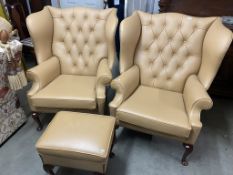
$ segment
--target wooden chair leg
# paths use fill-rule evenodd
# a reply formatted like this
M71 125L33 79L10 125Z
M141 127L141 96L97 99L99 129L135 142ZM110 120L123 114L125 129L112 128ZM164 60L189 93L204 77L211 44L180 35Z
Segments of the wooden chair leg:
M37 124L38 124L37 131L41 131L43 127L43 126L40 120L39 115L38 113L34 112L32 113L32 117Z
M53 171L54 166L50 165L43 165L43 169L46 170L44 171L48 173L48 175L55 175Z
M192 153L193 149L193 145L189 144L183 143L183 147L185 148L185 151L182 157L182 158L181 162L183 166L188 166L188 164L187 157Z

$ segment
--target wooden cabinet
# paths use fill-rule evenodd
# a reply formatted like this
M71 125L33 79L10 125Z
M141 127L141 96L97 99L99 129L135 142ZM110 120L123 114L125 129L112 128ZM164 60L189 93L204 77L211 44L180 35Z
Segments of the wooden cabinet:
M233 42L224 58L219 70L209 90L209 93L215 95L227 97L233 97Z
M50 5L52 1L48 0L32 0L34 1L28 0L6 0L6 5L8 8L9 13L13 27L17 29L18 29L19 35L21 39L23 39L29 37L29 34L26 25L26 18L29 14L30 13L36 12L42 10L45 5Z
M175 12L182 13L194 16L199 16L203 17L212 16L233 16L233 0L226 0L222 1L218 0L161 0L159 1L160 11L161 13L166 12ZM229 49L224 58L216 77L215 78L209 90L210 95L215 95L233 98L233 43L232 43ZM229 29L233 31L233 25L226 25Z

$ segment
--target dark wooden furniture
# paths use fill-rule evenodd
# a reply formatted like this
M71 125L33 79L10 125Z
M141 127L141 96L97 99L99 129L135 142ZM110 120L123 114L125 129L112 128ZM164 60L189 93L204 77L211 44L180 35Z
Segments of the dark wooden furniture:
M27 4L26 0L6 0L6 5L8 9L12 24L14 28L18 29L20 39L23 39L29 37L29 34L27 30L26 23L26 18L29 14L29 11L27 7ZM42 10L45 5L50 5L52 1L48 0L32 0L34 1L29 1L30 3L30 8L32 13L35 12Z
M204 17L209 16L233 16L233 0L226 0L222 1L218 0L161 0L159 1L160 11L161 13L166 12L177 12L186 14L194 16L200 16ZM216 77L213 82L209 90L210 95L217 95L227 97L233 97L233 42L224 58L221 66L218 72ZM227 27L233 31L233 25L229 25L225 24Z
M49 0L38 0L28 1L30 5L30 10L28 9L26 0L6 0L6 5L8 9L11 21L14 28L17 29L21 40L24 45L23 48L24 57L26 57L25 68L29 68L35 65L36 64L36 60L34 50L34 48L24 44L24 40L30 38L29 33L27 29L26 22L26 18L29 14L31 10L31 13L36 12L42 10L45 5L51 5L51 1Z

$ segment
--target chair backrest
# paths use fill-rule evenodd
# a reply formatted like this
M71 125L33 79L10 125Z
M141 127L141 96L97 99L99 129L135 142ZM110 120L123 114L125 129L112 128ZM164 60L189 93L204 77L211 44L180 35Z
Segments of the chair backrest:
M77 7L63 9L47 6L40 12L30 15L27 20L29 31L34 43L38 62L39 64L47 59L48 56L55 56L59 58L61 67L61 73L64 74L85 75L92 76L96 75L98 64L101 59L105 58L109 59L109 67L111 68L113 63L115 46L114 43L115 32L117 24L116 15L116 9L111 9L101 10ZM48 19L43 19L50 23L50 32L47 28L40 31L46 35L52 35L52 37L43 38L42 34L38 34L40 30L33 27L33 20L46 17ZM46 26L46 22L42 22L37 24ZM45 51L47 54L42 53L43 51L51 47L51 50ZM38 55L37 52L41 52Z
M194 17L182 14L176 13L150 14L138 11L134 13L132 20L136 23L136 20L140 21L140 33L134 53L134 64L138 65L140 69L140 80L142 85L168 90L178 92L182 92L186 81L189 76L193 74L199 75L202 77L198 77L203 81L203 85L208 89L216 73L224 55L231 42L232 36L231 31L223 31L222 35L218 36L218 32L210 31L212 33L207 34L211 28L216 28L221 24L221 19L217 17ZM216 48L216 53L214 53L212 57L207 56L205 49L206 45L213 45L214 50L214 43L209 42L204 45L207 35L209 35L208 38L214 37L219 38L223 38L221 49ZM204 70L209 70L207 78L201 79L201 78L206 76L198 73ZM228 33L227 37L224 37L224 32ZM218 26L213 25L218 22ZM228 36L228 42L226 40Z
M183 90L184 84L188 76L192 74L197 74L201 64L203 40L208 29L215 19L215 17L205 18L199 18L173 13L167 13L155 15L139 12L138 14L142 25L141 34L135 56L135 63L139 66L141 75L141 84L148 86L169 90L181 92Z

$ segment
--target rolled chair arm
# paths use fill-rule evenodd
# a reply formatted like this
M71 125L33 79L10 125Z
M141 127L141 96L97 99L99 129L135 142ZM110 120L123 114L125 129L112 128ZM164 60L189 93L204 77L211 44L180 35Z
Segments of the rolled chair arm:
M197 138L202 127L202 124L200 120L200 114L202 110L206 110L211 108L213 105L212 99L211 99L203 85L201 83L196 75L191 75L187 80L185 85L183 93L183 97L187 113L188 114L190 123L192 127L192 131L190 136L188 140L187 139L187 143L194 144Z
M113 100L109 105L110 109L110 112L112 116L115 116L116 110L116 108L120 106L120 104L132 94L138 86L140 81L139 70L138 66L135 65L129 69L111 82L111 87L116 90L116 94Z
M28 93L28 96L31 96L38 92L38 91L44 87L53 80L60 74L60 65L59 61L57 57L51 57L51 58L32 68L27 71L27 75L28 79L33 81L33 83L32 87Z
M112 79L112 75L110 69L108 65L108 63L107 59L102 59L99 64L97 71L96 91L96 95L98 104L99 113L102 114L103 114L104 110L104 105L106 97L106 86L109 85Z

